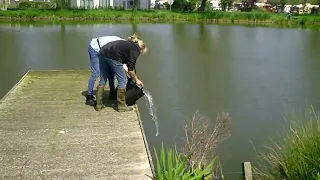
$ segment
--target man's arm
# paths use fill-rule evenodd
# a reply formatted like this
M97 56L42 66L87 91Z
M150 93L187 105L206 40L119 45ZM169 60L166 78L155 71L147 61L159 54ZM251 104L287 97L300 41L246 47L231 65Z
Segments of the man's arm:
M132 79L136 82L139 80L135 72L136 71L130 71L129 69L128 73Z
M134 70L135 70L136 61L139 55L139 52L138 52L131 50L127 61L128 73L133 80L137 82L139 80Z
M128 68L126 64L123 64L123 67L126 72L128 72Z
M128 73L135 82L136 84L142 86L143 88L143 82L139 79L137 78L139 77L137 77L135 72L131 70L131 72L129 69Z
M131 50L129 54L128 60L127 61L128 73L132 79L136 82L136 84L143 86L143 82L138 78L134 70L135 70L135 67L136 61L140 53L140 52L135 50Z

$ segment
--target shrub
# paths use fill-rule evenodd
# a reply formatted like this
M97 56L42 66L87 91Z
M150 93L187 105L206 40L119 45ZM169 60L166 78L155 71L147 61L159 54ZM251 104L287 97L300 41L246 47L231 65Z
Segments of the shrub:
M201 115L196 112L190 121L186 123L184 128L185 132L185 145L181 149L181 151L169 149L165 152L163 145L162 146L160 154L158 154L156 149L154 149L156 161L155 175L154 180L159 180L217 180L222 178L223 176L220 164L214 151L218 144L225 138L229 137L230 134L228 128L231 119L228 113L223 113L217 116L216 122L213 127L209 127L209 119L206 117Z
M22 9L55 9L56 5L55 7L55 3L47 2L22 2L20 3L19 4L19 8Z

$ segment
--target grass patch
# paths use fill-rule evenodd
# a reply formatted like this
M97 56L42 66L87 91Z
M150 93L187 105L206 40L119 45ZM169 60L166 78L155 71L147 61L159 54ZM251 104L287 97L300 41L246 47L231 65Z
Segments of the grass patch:
M30 10L16 10L0 11L0 19L7 21L11 21L32 20L36 21L43 20L64 20L87 21L104 21L115 20L138 21L157 22L161 21L166 22L170 21L172 22L176 21L181 22L200 22L217 23L221 22L234 23L264 23L275 24L304 22L302 24L320 24L320 16L297 16L291 20L287 20L284 14L267 13L259 11L247 12L233 12L213 11L200 13L196 12L189 13L183 12L171 12L164 10L141 10L137 11L125 10L97 9L84 10L80 9L59 10L41 9L34 9Z
M289 180L312 179L319 179L320 177L320 120L319 116L312 107L302 118L297 115L290 117L290 127L285 130L280 141L274 142L272 146L267 148L267 152L261 154L261 160L258 164L258 166L254 168L256 172L258 179L272 180L281 179Z
M184 157L180 154L178 154L172 149L167 149L167 151L166 152L162 144L162 148L159 154L156 150L155 148L156 164L155 177L151 179L160 180L164 180L162 179L171 180L186 180L184 179L193 180L209 180L213 179L212 175L215 170L213 169L214 167L215 159L214 159L207 165L203 168L202 168L200 164L198 167L192 169L188 168L187 164L190 159L192 155L192 154L189 155Z
M202 115L196 112L190 120L186 123L184 128L185 132L185 139L184 144L179 150L175 144L175 149L171 148L165 150L162 144L161 149L159 154L156 148L154 149L155 155L155 174L153 179L158 180L162 179L171 180L217 180L223 178L223 175L220 163L218 159L218 155L214 152L219 143L230 136L229 127L228 127L231 119L228 113L222 113L217 116L215 124L212 128L208 125L213 122L213 121Z

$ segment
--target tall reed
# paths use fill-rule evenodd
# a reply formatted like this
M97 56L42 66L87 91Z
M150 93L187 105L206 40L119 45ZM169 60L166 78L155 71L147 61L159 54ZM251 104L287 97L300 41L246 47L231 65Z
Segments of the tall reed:
M259 153L261 158L254 170L258 179L269 180L276 180L280 179L287 180L317 179L315 178L318 174L318 180L320 177L320 123L319 114L312 108L302 117L295 115L290 117L290 124L289 128L285 129L282 139L277 142L274 141L272 146L267 147L267 152Z

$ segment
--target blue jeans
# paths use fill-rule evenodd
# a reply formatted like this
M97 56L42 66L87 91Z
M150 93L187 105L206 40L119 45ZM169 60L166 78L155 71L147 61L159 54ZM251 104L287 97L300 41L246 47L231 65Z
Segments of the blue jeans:
M92 95L93 90L96 79L100 76L100 70L99 61L98 52L97 52L89 45L88 49L89 57L90 61L91 75L88 82L88 95ZM114 78L110 79L109 80L110 90L111 90L113 86L113 90L114 88ZM100 77L100 81L98 86L104 86L105 82L104 83Z
M118 88L126 88L127 80L128 82L127 77L122 63L108 58L103 56L101 56L99 57L100 67L101 72L100 79L104 82L101 82L105 84L107 79L110 80L110 79L114 79L114 76L116 76L118 83ZM111 90L111 87L110 88Z

